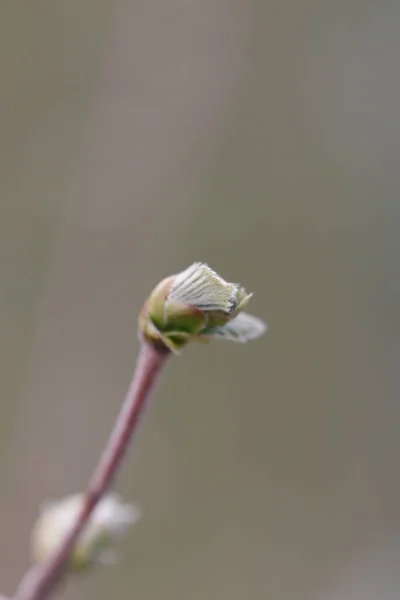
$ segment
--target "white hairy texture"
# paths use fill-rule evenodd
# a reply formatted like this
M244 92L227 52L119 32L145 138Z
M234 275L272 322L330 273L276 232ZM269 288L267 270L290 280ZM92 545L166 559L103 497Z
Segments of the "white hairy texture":
M102 499L95 509L93 515L93 521L98 527L102 527L114 535L120 536L128 527L136 522L140 518L140 514L137 508L131 504L123 503L117 495L112 494L107 496Z
M229 314L235 306L235 300L239 289L237 285L232 283L228 283L207 265L203 263L194 263L189 268L178 274L167 298L167 304L175 301L189 305L195 306L201 310L208 311L222 311Z
M94 510L78 542L78 548L89 553L91 549L99 539L107 539L111 543L122 535L126 529L139 519L140 514L134 505L123 503L116 494L110 494L102 499ZM73 525L81 508L83 500L82 494L76 494L60 500L49 502L44 505L40 516L33 531L32 541L34 555L38 558L44 559L58 546L63 538Z
M210 337L217 338L243 343L260 337L267 329L267 325L260 319L247 313L242 312L229 322L222 326L217 326L207 333Z

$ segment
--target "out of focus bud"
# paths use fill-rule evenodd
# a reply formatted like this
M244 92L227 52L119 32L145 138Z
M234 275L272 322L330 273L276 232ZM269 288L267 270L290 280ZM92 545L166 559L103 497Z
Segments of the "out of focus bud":
M266 326L263 321L246 313L241 312L253 294L247 294L246 290L237 284L227 282L207 265L203 263L195 263L181 273L167 277L157 285L142 308L139 318L139 330L146 340L156 345L161 345L176 353L187 343L192 340L207 340L214 337L239 342L244 342L258 337L265 332Z
M112 494L103 498L94 510L71 555L69 565L70 571L84 571L99 563L111 563L116 561L116 555L114 549L115 542L119 539L126 529L139 519L139 511L132 505L123 503L117 495ZM75 522L82 505L83 494L76 494L61 500L49 502L44 506L32 532L31 544L33 560L37 563L45 561L55 551Z

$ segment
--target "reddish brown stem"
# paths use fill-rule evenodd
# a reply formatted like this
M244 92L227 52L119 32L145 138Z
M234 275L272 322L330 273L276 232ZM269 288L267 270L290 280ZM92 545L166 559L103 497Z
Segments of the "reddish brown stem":
M75 544L98 502L109 489L120 467L130 440L137 427L139 419L160 372L168 356L168 351L143 341L130 386L110 437L105 449L87 487L82 508L73 527L62 542L60 546L47 562L40 566L34 567L22 580L15 595L14 600L45 600L57 586L62 578L67 560Z

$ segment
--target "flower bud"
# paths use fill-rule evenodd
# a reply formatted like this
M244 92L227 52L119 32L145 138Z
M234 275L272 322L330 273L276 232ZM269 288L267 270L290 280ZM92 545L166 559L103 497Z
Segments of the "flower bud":
M125 530L139 519L139 511L132 505L122 503L119 497L113 493L102 499L96 507L77 542L69 560L69 567L71 571L85 571L96 564L115 562L116 556L113 549L115 543ZM68 532L72 527L82 507L83 494L75 494L64 499L46 503L34 527L31 539L32 555L35 562L39 563L45 561L58 547Z
M181 273L167 277L155 287L142 309L139 318L139 330L145 339L151 343L163 346L176 353L190 340L207 340L213 337L241 342L259 337L266 330L266 326L261 320L241 312L253 294L247 294L246 290L237 284L227 282L204 263L195 263Z

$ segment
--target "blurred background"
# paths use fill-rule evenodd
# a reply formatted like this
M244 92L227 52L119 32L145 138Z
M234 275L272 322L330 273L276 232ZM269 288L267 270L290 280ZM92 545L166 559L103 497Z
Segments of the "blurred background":
M1 389L0 422L0 590L11 595L28 564L30 531L43 499L61 497L83 488L106 439L129 382L137 351L136 317L146 295L161 277L182 269L195 260L207 261L226 278L241 282L255 294L250 309L269 323L268 335L246 347L222 343L191 348L170 363L118 481L118 492L141 508L145 516L123 542L121 563L68 585L64 598L206 599L395 600L400 590L399 360L400 146L400 4L391 0L287 0L135 0L5 1L0 5L0 266Z

